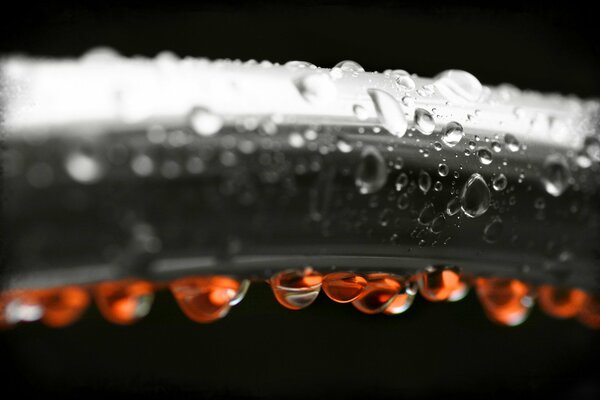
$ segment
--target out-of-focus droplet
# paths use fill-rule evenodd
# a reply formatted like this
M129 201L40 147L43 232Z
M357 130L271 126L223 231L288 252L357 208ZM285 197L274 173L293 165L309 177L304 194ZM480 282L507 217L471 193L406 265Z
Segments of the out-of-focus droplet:
M97 157L91 154L79 151L68 154L65 160L65 168L70 177L74 180L81 183L90 184L94 183L100 180L104 173L104 169Z
M579 312L577 316L577 320L586 326L593 329L600 329L600 294L597 293L593 294L587 294L586 299Z
M41 319L44 313L44 309L37 296L33 296L25 291L18 290L10 293L2 293L0 296L0 328L8 328L20 322L31 322Z
M448 299L453 291L458 288L460 281L460 275L454 268L440 267L428 267L419 277L419 286L421 295L429 301L444 301Z
M40 291L37 295L41 304L44 308L44 313L41 321L46 325L53 327L62 327L67 326L79 319L89 304L90 300L88 292L82 288L73 286L59 288Z
M418 108L415 111L415 123L416 127L422 134L426 135L430 135L434 131L435 127L435 121L433 117L430 112L424 109Z
M182 310L187 317L196 322L203 323L209 323L222 318L227 315L232 305L238 304L242 300L248 285L244 289L238 280L225 276L201 276L197 277L187 277L176 280L170 283L170 288L173 295Z
M316 69L317 67L313 64L309 62L305 61L289 61L285 63L285 66L289 68L300 69Z
M488 165L492 163L493 159L493 158L492 154L490 150L486 148L481 148L477 151L477 155L480 162L484 165Z
M357 119L361 121L364 121L368 119L368 113L366 109L361 105L356 103L353 107L353 112Z
M444 97L450 100L462 102L477 102L483 93L483 87L477 78L468 72L460 70L448 70L439 74L434 78L436 87Z
M503 191L507 186L507 179L505 175L502 173L492 179L492 185L495 191Z
M507 133L506 133L504 137L504 140L507 148L512 152L516 152L520 149L520 144L518 140L514 135Z
M384 128L394 136L401 137L405 135L408 125L402 108L392 95L380 89L369 89L368 93L372 100L380 121Z
M558 318L571 318L577 315L580 311L586 299L586 293L578 289L573 289L554 287L547 285L543 285L538 288L538 303L541 309L548 315Z
M529 314L534 302L530 294L530 289L528 285L516 279L495 278L478 278L476 281L476 289L481 303L488 317L493 321L505 326L515 326L524 322Z
M415 86L416 86L414 81L411 77L409 73L403 70L395 70L390 72L390 77L402 91L409 91L414 90Z
M444 163L440 163L438 166L438 171L439 175L443 177L447 176L449 172L449 168L447 164Z
M501 217L494 217L485 227L483 233L483 239L488 243L495 243L501 238L503 230L503 223Z
M415 293L409 293L405 290L403 290L397 294L386 308L385 307L384 313L388 315L397 315L402 313L409 309L413 302L415 297Z
M401 289L402 287L401 283L395 278L392 275L383 273L366 274L367 285L360 297L352 302L353 306L363 313L370 314L375 314L383 312L392 302Z
M493 151L497 153L501 151L502 149L502 147L500 143L496 141L493 141L491 145Z
M237 293L233 299L232 298L229 305L234 306L238 304L243 300L247 293L251 283L249 279L243 279L243 280L239 282L239 287L237 291Z
M458 213L459 210L460 212L461 207L459 198L455 197L454 197L449 200L449 201L446 208L446 212L449 216L453 216Z
M456 302L461 300L465 298L469 292L470 288L469 282L465 279L464 275L461 275L459 282L456 288L452 290L447 300L447 301L452 302Z
M343 60L335 65L334 68L340 68L342 71L347 72L351 72L356 73L361 72L365 72L364 68L356 62L351 60Z
M462 125L457 122L449 122L444 128L442 135L442 140L447 146L452 147L459 143L464 135L464 131Z
M119 281L115 282L106 282L98 284L95 289L95 297L96 303L100 311L105 318L110 321L117 324L131 324L144 317L149 313L154 297L152 284L145 281Z
M195 133L201 136L211 136L219 132L223 126L223 119L218 115L203 107L194 107L189 115L189 124Z
M355 183L361 194L370 194L378 191L384 186L387 180L388 170L385 161L378 150L374 146L369 146L364 148L361 154L361 159L357 167L355 177Z
M544 163L541 178L543 184L547 192L554 197L561 196L570 184L571 174L566 160L562 155L556 154L551 154L546 159Z
M308 266L307 268L297 270L289 270L281 272L271 278L270 283L274 294L278 302L285 307L292 310L299 310L308 306L314 302L320 291L322 284L322 275Z
M418 184L419 188L424 194L428 192L430 190L431 186L431 176L425 171L421 170L419 174L418 180Z
M327 274L323 279L322 286L324 291L329 298L338 303L347 303L356 300L361 295L367 284L365 277L349 272L336 272Z
M461 208L466 215L472 218L476 218L484 214L489 209L491 195L488 187L483 177L479 174L476 173L471 175L471 176L465 184L461 192L460 198Z
M298 91L306 101L312 104L319 105L328 103L334 100L337 94L337 90L335 85L329 75L321 73L315 73L304 76L294 82Z

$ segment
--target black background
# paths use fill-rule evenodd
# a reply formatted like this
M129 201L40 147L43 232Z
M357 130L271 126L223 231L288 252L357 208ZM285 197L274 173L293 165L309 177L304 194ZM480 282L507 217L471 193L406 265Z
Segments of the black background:
M486 319L474 295L457 304L428 304L420 298L405 315L390 317L361 315L351 306L335 305L322 295L312 307L296 313L278 306L265 284L257 284L227 318L212 325L197 325L184 317L168 293L159 293L151 315L136 325L122 328L105 322L94 307L73 327L55 330L31 323L0 334L1 390L10 397L49 394L81 398L245 397L484 398L497 397L600 398L600 335L573 322L553 320L535 309L526 324L516 328L499 327ZM429 77L447 68L467 69L488 85L509 82L519 87L591 97L600 93L597 17L593 11L573 2L537 2L525 4L479 5L464 2L451 6L443 2L339 2L279 3L274 1L252 2L147 2L129 3L106 1L94 5L72 2L45 4L19 3L5 9L0 26L0 52L55 56L78 56L93 46L111 46L126 56L141 55L153 56L165 49L181 55L278 61L299 59L329 68L342 59L353 59L369 70L400 68Z

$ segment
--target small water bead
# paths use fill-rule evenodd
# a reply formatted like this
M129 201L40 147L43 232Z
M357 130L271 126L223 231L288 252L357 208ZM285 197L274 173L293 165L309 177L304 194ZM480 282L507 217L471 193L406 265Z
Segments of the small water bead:
M438 172L440 176L444 177L448 175L449 171L449 167L444 163L440 163L438 166Z
M517 138L513 135L509 133L505 133L504 140L505 144L509 151L513 152L517 152L520 148L520 144Z
M247 283L245 288L235 279L225 276L203 276L199 277L187 277L176 280L170 284L170 288L173 295L185 315L192 320L199 323L207 323L215 321L227 315L232 305L239 303L242 299L249 285Z
M406 173L402 172L398 176L396 180L395 187L397 191L402 191L408 185L409 181L409 179Z
M416 127L422 134L426 135L430 135L434 131L435 127L435 122L433 117L426 109L417 108L415 111L415 116L414 116Z
M502 173L492 179L492 185L495 191L503 191L507 186L507 179L505 175Z
M326 104L334 100L337 94L337 90L335 85L329 75L321 73L313 73L296 80L294 83L298 91L305 100L310 103L316 105Z
M436 151L440 151L442 150L442 146L440 142L436 141L437 142L434 142L433 146Z
M405 135L408 125L402 108L392 95L385 91L378 89L369 89L368 93L372 100L376 110L379 119L384 128L394 136L401 137Z
M455 268L441 267L427 267L425 271L419 276L419 287L421 295L428 300L434 302L447 300L455 289L459 286L460 280L460 276Z
M516 279L495 278L477 278L476 283L477 293L484 309L488 317L493 321L502 325L509 326L515 326L524 322L528 316L533 305L533 299L530 295L530 289L528 285Z
M352 302L353 306L363 313L370 314L375 314L383 312L392 302L402 288L401 284L396 278L389 274L381 273L372 273L365 276L367 284L361 296Z
M467 156L467 157L471 155L471 151L469 149L465 149L464 151L464 155Z
M500 238L502 234L503 230L503 223L500 217L494 217L485 227L483 233L483 239L488 243L493 243L497 242Z
M538 302L541 309L547 314L556 318L571 318L577 316L586 300L586 293L578 289L559 288L546 285L538 287Z
M211 136L219 132L223 126L224 122L222 118L218 114L214 113L207 109L202 107L194 107L189 114L189 123L194 132L199 135L206 137Z
M571 174L565 157L559 154L551 154L546 159L544 163L541 178L543 184L547 192L554 197L558 197L570 186Z
M476 147L476 142L472 140L469 140L468 145L468 146L470 150L474 150Z
M356 300L363 292L367 285L367 280L361 276L351 272L338 272L326 274L323 279L322 284L323 290L328 297L334 301L340 303L347 303Z
M475 173L468 180L463 187L460 196L460 200L461 208L466 215L472 218L476 218L484 214L489 208L491 196L490 191L483 177L479 174Z
M343 60L335 65L334 68L338 68L345 72L353 72L351 73L365 72L364 68L361 65L354 61L348 60Z
M483 92L483 87L477 78L468 72L460 70L448 70L439 74L434 78L436 87L440 92L444 96L449 100L475 102L479 100Z
M388 169L384 160L379 151L374 146L368 146L363 149L361 156L361 160L356 170L355 179L355 184L361 194L370 194L378 191L384 186L387 180Z
M415 101L413 97L409 96L405 96L400 100L402 100L402 104L409 108L413 108L415 105Z
M391 72L390 76L398 86L402 90L409 91L414 89L416 85L414 81L411 77L406 71L402 70L395 70Z
M274 294L278 302L285 307L292 310L299 310L308 306L314 302L320 291L322 283L322 278L321 274L309 267L298 270L287 270L279 273L271 278L270 283Z
M420 190L425 194L430 190L431 186L431 176L425 171L421 170L419 174L418 181L418 185Z
M477 151L477 155L480 162L484 165L488 165L492 163L493 159L493 158L492 154L490 150L486 148L481 148Z
M357 119L361 121L364 121L368 119L368 112L363 106L359 104L355 104L353 107L353 112Z
M119 281L115 282L103 282L96 286L95 291L95 297L96 303L100 311L105 318L113 323L122 325L134 323L148 314L154 299L153 287L151 283L144 281Z
M448 203L446 208L446 212L449 216L453 216L459 212L461 208L461 206L459 198L455 197L451 199L450 199Z
M499 142L495 141L493 141L491 145L493 151L497 153L501 151L502 150L502 146Z
M447 146L452 147L459 143L464 135L464 131L462 125L457 122L449 122L444 128L441 139Z

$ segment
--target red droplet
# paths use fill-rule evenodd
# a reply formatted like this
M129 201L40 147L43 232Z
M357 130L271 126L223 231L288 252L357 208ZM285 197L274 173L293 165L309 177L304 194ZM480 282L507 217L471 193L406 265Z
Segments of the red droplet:
M493 321L505 326L515 326L524 322L528 315L533 304L533 300L530 296L530 290L529 286L519 280L500 278L478 278L476 281L477 290L481 303L489 318Z
M436 302L448 300L452 293L459 287L460 281L459 273L455 269L444 267L428 267L425 272L420 275L419 284L421 295L428 300Z
M600 294L596 293L597 294L586 294L586 298L578 315L577 316L578 321L590 328L595 329L600 329Z
M55 327L63 327L71 324L79 318L88 306L90 301L89 296L87 291L79 287L74 286L37 291L33 294L44 308L44 313L41 321L48 326Z
M349 272L336 272L327 274L323 279L322 285L324 291L329 298L338 303L347 303L356 299L360 296L367 284L365 277Z
M545 285L538 288L538 301L541 308L548 315L558 318L570 318L575 316L578 314L586 299L586 294L582 291L578 289L557 288Z
M298 310L306 307L313 303L319 294L322 282L322 275L308 267L300 270L289 270L278 273L270 279L271 288L278 302L285 307L292 310Z
M203 323L209 323L224 317L229 311L231 307L231 303L235 300L240 290L240 283L235 279L225 276L204 276L200 277L188 277L176 280L170 284L170 288L174 296L180 307L187 317L196 322Z
M358 299L352 302L355 308L364 313L369 314L375 314L383 312L393 301L396 295L398 294L402 287L401 283L396 278L389 274L381 273L373 273L365 276L367 281L367 285L362 294Z
M125 280L127 281L106 282L98 284L95 289L95 298L97 306L104 317L108 320L116 324L129 324L134 323L148 314L154 297L152 284L145 281L139 281Z

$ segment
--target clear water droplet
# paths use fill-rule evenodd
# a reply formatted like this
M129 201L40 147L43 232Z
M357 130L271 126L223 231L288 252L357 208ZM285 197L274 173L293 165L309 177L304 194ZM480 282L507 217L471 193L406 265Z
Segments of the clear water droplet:
M388 170L385 162L379 151L374 146L368 146L363 149L361 156L361 160L356 170L355 179L355 183L361 194L370 194L378 191L384 186L387 180Z
M494 217L485 227L483 233L483 239L488 243L493 243L497 242L500 238L502 234L503 230L503 223L500 217Z
M380 89L369 89L368 93L374 104L378 116L381 123L386 130L395 136L400 137L405 135L407 128L407 122L402 108L392 95Z
M432 203L426 203L419 215L417 221L422 225L429 225L433 220L436 216L435 208L434 207Z
M409 179L406 173L403 172L398 175L395 185L397 191L401 191L405 188L406 188L409 182Z
M496 141L493 141L491 145L493 151L497 153L501 151L502 147L500 143Z
M363 277L354 273L348 272L338 272L336 273L328 273L323 279L322 286L324 291L329 298L338 303L346 303L354 301L360 296L367 285L367 280Z
M493 178L492 183L494 190L499 191L503 191L507 186L508 181L505 175L501 173L497 176Z
M464 135L463 126L457 122L449 122L445 127L442 133L442 140L447 146L452 147L459 143Z
M446 222L446 217L442 214L438 214L434 219L431 224L430 229L431 232L436 234L440 233L444 229Z
M466 215L472 218L476 218L484 214L489 209L491 195L488 187L483 177L479 174L475 173L468 180L465 184L461 192L460 198L461 208Z
M337 90L335 85L328 74L320 73L313 73L296 80L294 83L298 91L305 100L310 103L316 105L320 105L328 103L334 100L337 94Z
M509 151L513 152L517 152L519 150L520 144L517 138L513 135L509 133L505 133L504 140L505 144Z
M365 275L367 284L361 296L352 302L353 306L363 313L370 314L375 314L383 312L392 302L401 289L401 285L399 281L389 274L381 273L374 273Z
M203 107L196 107L190 112L189 119L190 125L195 133L201 136L211 136L219 132L223 126L223 119L219 115L214 113Z
M449 172L449 168L447 164L444 163L440 163L438 166L438 171L439 175L443 177L447 176Z
M436 87L444 97L452 101L471 102L475 102L479 100L483 92L483 87L477 78L468 72L460 70L448 70L439 74L434 78Z
M320 291L322 282L322 278L321 274L315 271L312 268L308 267L301 270L289 270L281 272L272 277L270 281L273 292L278 302L285 307L292 310L299 310L308 306L314 302Z
M566 160L562 155L556 154L551 154L546 159L544 163L541 178L543 184L547 192L552 196L557 197L563 194L570 184L571 174Z
M415 123L417 128L422 134L426 135L430 135L434 131L435 127L435 122L433 117L430 112L424 109L418 108L415 111Z
M353 107L353 112L357 119L361 121L364 121L368 119L368 113L366 109L362 106L359 104L355 104Z
M421 170L419 174L418 181L418 185L420 190L424 193L426 193L430 190L431 186L431 178L429 174L425 171Z
M489 149L485 148L482 148L478 149L477 154L479 161L484 165L488 165L492 163L493 159L492 153Z
M335 65L334 68L340 68L342 71L347 72L351 72L355 73L360 72L365 72L364 68L361 65L354 61L348 60L343 60Z
M414 81L411 77L406 71L402 70L393 70L390 75L391 79L396 83L401 90L408 91L414 90L415 86L416 86Z

